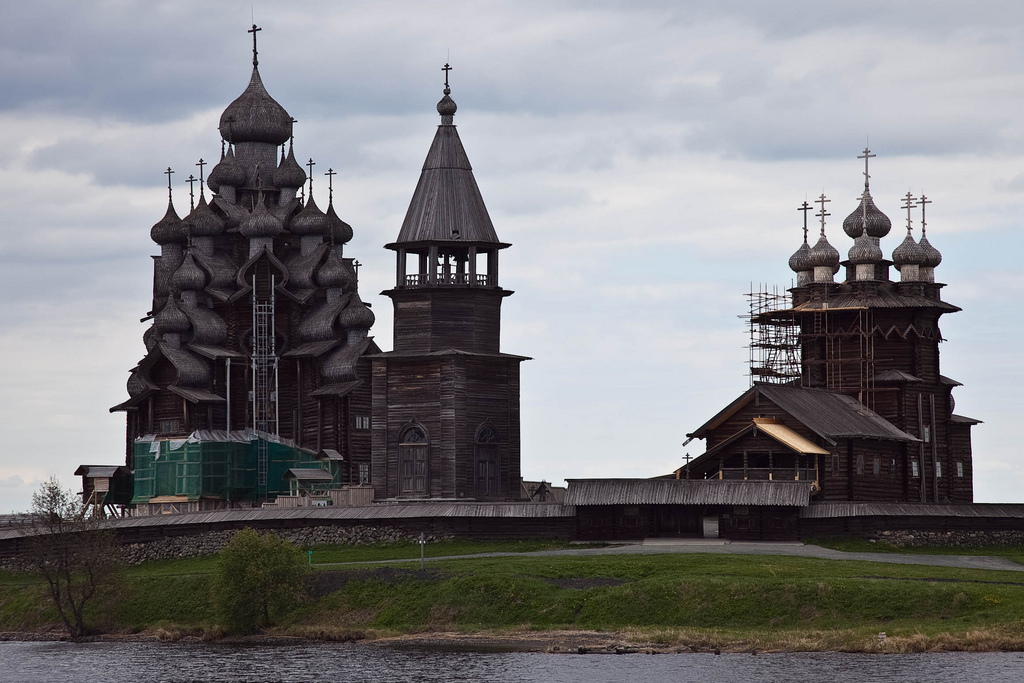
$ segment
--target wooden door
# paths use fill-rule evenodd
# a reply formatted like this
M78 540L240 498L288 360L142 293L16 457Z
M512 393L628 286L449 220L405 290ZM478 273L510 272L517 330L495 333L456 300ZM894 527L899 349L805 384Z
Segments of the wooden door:
M399 446L400 493L404 495L427 495L428 469L427 444L421 443L414 444L403 444Z

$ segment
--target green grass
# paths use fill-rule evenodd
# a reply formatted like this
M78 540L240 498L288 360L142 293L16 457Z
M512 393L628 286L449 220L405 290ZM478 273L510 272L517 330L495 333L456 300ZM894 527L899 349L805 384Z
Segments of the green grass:
M774 556L667 554L633 555L470 557L432 562L425 573L406 563L338 566L317 571L322 593L298 605L276 632L327 637L341 633L506 630L592 630L639 633L642 638L659 642L757 643L756 648L866 649L877 631L885 631L903 647L924 647L937 639L981 648L1024 649L1024 573ZM149 563L127 569L114 595L91 610L94 623L108 632L160 631L216 635L218 629L209 598L215 557ZM0 630L41 630L56 622L39 581L0 572ZM313 561L372 561L380 557L418 556L418 544L396 546L316 549ZM434 556L496 551L541 549L536 542L478 543L459 541L432 546Z
M929 555L988 556L1004 557L1019 564L1024 564L1024 546L1018 545L938 546L905 546L901 547L882 542L873 543L863 538L840 536L825 537L808 539L806 543L847 552L866 552L899 553Z
M495 552L529 552L567 548L571 546L569 542L556 539L530 539L520 540L474 541L462 539L453 539L427 543L424 548L424 555L429 558ZM313 565L355 562L372 562L403 559L415 559L420 557L420 545L415 542L400 542L392 544L378 544L362 546L332 545L321 545L313 548ZM573 547L589 547L575 544Z

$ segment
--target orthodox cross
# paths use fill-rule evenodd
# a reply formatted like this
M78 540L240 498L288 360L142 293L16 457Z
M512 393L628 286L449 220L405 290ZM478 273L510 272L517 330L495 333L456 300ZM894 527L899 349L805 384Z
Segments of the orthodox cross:
M204 181L204 166L208 164L208 162L205 162L204 159L200 158L199 162L195 165L199 167L200 171L200 182L203 183Z
M328 176L329 184L329 202L332 202L333 198L333 176L337 174L337 173L333 171L333 168L329 168L328 172L324 174Z
M449 73L453 68L447 63L440 69L445 72L445 85L446 89L449 88L449 83L448 79Z
M258 66L257 38L257 32L263 30L253 23L251 30L246 31L253 34L253 62L254 68Z
M821 211L815 215L820 218L821 234L823 237L825 234L825 218L832 215L825 211L825 204L831 201L822 193L815 203L821 204Z
M909 191L902 199L905 205L906 206L901 207L907 210L907 226L908 234L910 234L912 230L912 224L911 211L915 206L916 200Z
M291 120L292 127L289 141L291 145L293 145L294 139L294 124L297 123L297 118L296 120L293 116L290 120Z
M933 203L930 199L929 201L926 196L922 194L919 200L919 204L922 212L921 227L922 238L925 236L926 226L925 214L926 204Z
M807 242L808 231L808 227L807 222L808 218L807 214L813 207L809 204L805 200L798 210L803 212L803 223L804 241Z
M171 201L172 197L171 180L171 176L174 172L169 166L164 173L168 178L168 187L169 201Z
M362 264L357 260L352 260L352 264L354 268L357 281L358 281L358 272L359 268Z
M865 188L867 188L869 184L869 180L870 176L868 171L869 169L868 165L869 159L878 156L871 153L868 147L865 147L863 154L856 157L859 159L864 159L865 165L865 171L862 173L865 177Z
M309 169L308 178L309 176L310 195L312 199L313 187L313 173L312 168L315 164L311 157L306 165Z
M185 181L190 185L190 207L193 211L195 207L194 200L194 184L197 180L194 176L190 174L189 178Z

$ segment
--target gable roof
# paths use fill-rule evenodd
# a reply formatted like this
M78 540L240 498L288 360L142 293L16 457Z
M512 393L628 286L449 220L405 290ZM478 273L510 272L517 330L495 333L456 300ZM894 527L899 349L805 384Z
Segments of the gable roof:
M780 408L806 427L831 443L843 438L865 438L917 443L917 438L902 431L876 413L868 409L851 397L825 390L793 386L757 383L707 422L688 436L705 439L708 432L717 427L752 401L762 396Z

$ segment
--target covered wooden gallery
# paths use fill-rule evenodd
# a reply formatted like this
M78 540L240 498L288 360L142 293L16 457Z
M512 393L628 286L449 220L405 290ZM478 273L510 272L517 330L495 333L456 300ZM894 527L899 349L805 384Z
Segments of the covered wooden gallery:
M903 431L850 396L825 390L795 386L757 383L689 436L707 440L706 452L676 472L680 478L755 481L796 481L810 483L813 501L875 501L896 502L916 500L920 486L919 439ZM949 473L954 479L959 472Z
M722 480L659 479L570 479L565 504L576 508L578 538L583 539L620 540L666 537L725 538L739 540L795 540L799 538L798 520L801 509L809 505L813 482L796 480L762 481Z

